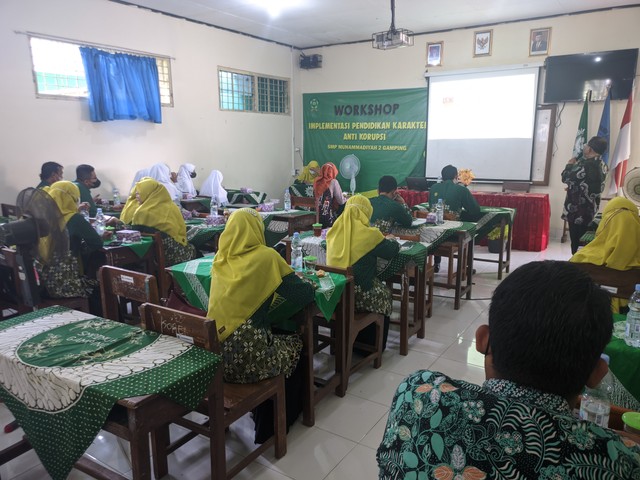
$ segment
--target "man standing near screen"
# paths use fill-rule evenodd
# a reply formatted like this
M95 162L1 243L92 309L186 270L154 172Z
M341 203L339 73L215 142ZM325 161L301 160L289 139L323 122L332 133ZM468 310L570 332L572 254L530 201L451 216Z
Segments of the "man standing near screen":
M601 156L607 149L608 144L606 139L595 136L590 139L578 156L570 159L562 173L562 182L566 184L566 196L563 209L562 218L568 222L572 254L576 253L580 239L587 231L590 224L599 208L601 193L604 189L604 182L608 167L601 161Z

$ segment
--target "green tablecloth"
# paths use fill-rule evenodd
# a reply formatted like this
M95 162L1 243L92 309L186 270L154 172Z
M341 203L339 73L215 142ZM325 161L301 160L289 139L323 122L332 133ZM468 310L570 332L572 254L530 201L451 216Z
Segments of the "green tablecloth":
M442 243L449 240L459 232L464 231L471 235L475 235L476 224L472 222L467 222L448 220L440 225L428 224L424 223L415 227L405 228L393 228L393 234L398 235L419 235L421 244L427 248L428 255L433 254Z
M153 244L153 238L143 236L140 242L130 243L123 243L120 245L113 245L114 240L108 240L104 242L104 247L109 248L113 248L121 246L126 247L130 249L140 257L142 257L147 254L147 253Z
M79 459L95 438L115 403L120 399L149 394L161 394L188 408L194 408L203 397L220 361L218 356L174 338L61 307L50 307L0 323L0 395L22 428L46 469L54 480L61 480L67 477L75 461Z
M232 204L237 204L239 203L253 205L257 205L264 202L267 197L267 193L259 192L255 191L251 193L244 193L239 190L227 189L228 202Z
M412 261L416 263L421 270L424 266L429 250L427 246L420 242L403 242L399 254L390 260L378 259L377 272L377 276L383 281L388 279L397 273L403 270L406 264ZM312 232L305 232L300 235L303 253L305 256L310 255L316 257L319 264L326 264L326 241L319 237L315 237Z
M289 187L289 191L292 196L305 197L310 198L314 198L315 196L313 188L313 184L295 183Z
M610 369L622 384L637 401L640 401L640 349L626 345L623 338L626 319L625 315L614 314L614 335L612 339L605 348L605 352L610 358Z
M225 230L225 225L217 225L213 226L207 225L203 219L192 219L185 222L187 226L187 241L197 248L200 248L213 239L216 235L220 235Z
M191 305L204 311L208 310L209 296L211 284L211 268L214 256L209 256L175 265L169 268L172 276L177 283ZM315 283L318 287L315 291L315 300L318 307L327 318L331 317L346 285L346 280L344 276L336 274L330 274L327 280L320 279L315 275L305 275L306 279ZM285 301L280 297L276 296L270 308L269 316L273 323L279 323L296 313L299 309Z

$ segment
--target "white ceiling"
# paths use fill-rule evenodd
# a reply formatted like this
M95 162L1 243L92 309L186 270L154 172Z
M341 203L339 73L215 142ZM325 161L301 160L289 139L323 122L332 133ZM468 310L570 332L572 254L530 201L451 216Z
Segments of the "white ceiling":
M111 0L119 3L136 5L172 15L197 21L303 49L311 47L371 40L371 33L388 30L391 22L391 0L134 0ZM395 26L419 33L426 33L458 28L481 26L526 19L530 19L638 4L623 0L396 0ZM290 5L275 16L271 16L265 6Z

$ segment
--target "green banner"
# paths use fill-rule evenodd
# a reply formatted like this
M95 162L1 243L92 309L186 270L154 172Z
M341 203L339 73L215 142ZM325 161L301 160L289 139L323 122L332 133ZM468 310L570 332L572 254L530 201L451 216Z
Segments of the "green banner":
M400 184L409 176L425 176L425 149L427 126L427 88L413 89L303 94L304 136L304 164L314 160L321 164L332 161L340 170L340 163L346 156L356 156L360 165L356 180L356 192L366 192L377 189L379 177L392 174ZM338 179L344 191L350 191L350 179L339 175Z

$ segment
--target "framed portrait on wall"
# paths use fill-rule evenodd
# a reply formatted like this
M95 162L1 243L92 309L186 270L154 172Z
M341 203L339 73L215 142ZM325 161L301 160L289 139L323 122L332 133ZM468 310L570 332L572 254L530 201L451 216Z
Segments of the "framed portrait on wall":
M442 66L443 42L435 42L433 43L427 43L427 66Z
M473 55L474 57L485 56L490 56L492 49L492 30L474 31L474 38Z
M529 45L530 43L529 52L529 56L542 55L547 55L549 51L550 41L551 29L549 26L548 28L532 29L530 34Z

